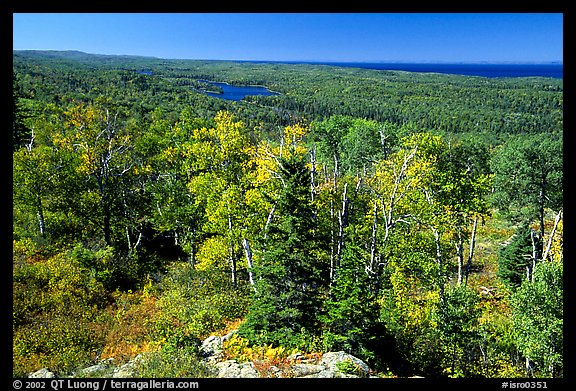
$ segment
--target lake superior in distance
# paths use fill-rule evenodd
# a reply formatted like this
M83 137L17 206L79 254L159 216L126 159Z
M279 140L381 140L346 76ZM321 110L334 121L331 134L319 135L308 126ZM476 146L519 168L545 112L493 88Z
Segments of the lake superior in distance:
M333 62L311 61L247 61L245 62L264 63L307 64L314 65L325 65L343 67L349 67L379 70L388 70L414 72L435 73L485 77L489 78L512 77L547 77L563 79L563 63L558 62L548 63L407 63L367 62Z

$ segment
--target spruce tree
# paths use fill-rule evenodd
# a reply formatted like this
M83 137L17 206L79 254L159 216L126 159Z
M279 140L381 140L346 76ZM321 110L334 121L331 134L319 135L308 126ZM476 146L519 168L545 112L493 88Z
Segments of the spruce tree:
M255 266L256 290L245 322L240 328L239 332L253 343L280 345L288 347L302 347L303 338L316 332L318 325L317 315L321 305L321 295L325 281L321 273L318 254L322 249L322 239L315 235L314 209L310 197L310 173L303 158L294 156L289 159L280 160L280 169L284 187L277 205L275 216L270 226L264 245L265 251L261 261Z
M360 356L364 359L369 360L374 358L376 346L384 336L385 331L383 325L379 320L379 307L370 287L370 278L365 270L366 260L362 258L364 252L358 245L349 244L345 247L335 281L331 289L330 299L326 303L326 313L322 318L325 328L324 341L328 350L344 350L351 354Z
M498 261L498 269L497 276L508 285L514 288L520 286L521 282L526 279L527 272L526 268L531 266L533 249L531 234L532 230L526 222L516 230L517 231L508 244L500 250Z

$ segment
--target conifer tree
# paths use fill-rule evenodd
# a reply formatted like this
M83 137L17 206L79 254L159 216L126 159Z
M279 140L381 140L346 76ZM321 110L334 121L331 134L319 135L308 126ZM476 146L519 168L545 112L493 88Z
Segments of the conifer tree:
M364 269L368 259L363 259L368 255L362 248L356 245L350 244L344 248L342 259L337 271L336 279L331 289L330 299L326 303L326 314L323 319L326 330L324 335L328 350L344 350L351 354L358 355L365 359L373 358L375 345L381 337L384 331L383 326L379 319L380 312L378 303L373 294L370 283L370 277Z
M498 261L498 270L497 274L500 279L513 288L519 287L522 281L526 279L527 269L532 263L531 259L533 250L531 236L532 231L528 224L525 223L520 227L507 245L500 250Z
M310 174L303 157L295 155L287 159L279 159L280 171L284 186L276 208L276 212L263 245L265 250L261 260L255 268L256 290L246 321L240 328L240 333L256 344L265 343L286 346L299 346L305 335L313 334L318 328L317 314L321 306L321 295L326 279L322 274L318 255L322 250L322 239L315 234L314 212L310 197Z

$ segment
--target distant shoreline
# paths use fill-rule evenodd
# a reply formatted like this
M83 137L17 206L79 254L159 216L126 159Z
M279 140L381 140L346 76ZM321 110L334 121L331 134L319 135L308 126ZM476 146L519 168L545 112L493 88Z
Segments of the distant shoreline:
M432 63L408 63L396 62L392 63L378 62L321 62L287 61L285 62L267 62L268 63L288 64L295 65L299 64L310 65L321 65L350 68L356 68L387 71L397 71L446 74L468 76L475 76L491 78L511 77L515 78L522 77L549 77L559 79L563 79L563 63L559 62L541 63ZM266 61L246 61L244 62L265 63Z

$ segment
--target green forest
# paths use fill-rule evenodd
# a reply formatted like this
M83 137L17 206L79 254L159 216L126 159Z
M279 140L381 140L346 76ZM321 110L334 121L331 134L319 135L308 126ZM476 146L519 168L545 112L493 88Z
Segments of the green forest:
M563 378L563 80L547 78L494 78L373 70L322 65L161 59L150 57L94 55L71 51L13 51L12 161L13 237L13 377L23 377L44 367L61 376L108 358L124 363L142 354L142 377L209 377L198 348L205 337L238 331L225 347L226 358L257 361L262 374L296 352L311 356L331 351L344 351L366 361L377 377L476 378ZM278 94L231 101L205 94L215 88L207 82L264 86Z

